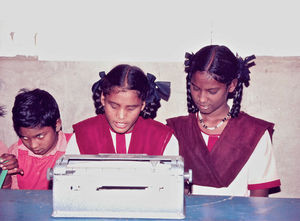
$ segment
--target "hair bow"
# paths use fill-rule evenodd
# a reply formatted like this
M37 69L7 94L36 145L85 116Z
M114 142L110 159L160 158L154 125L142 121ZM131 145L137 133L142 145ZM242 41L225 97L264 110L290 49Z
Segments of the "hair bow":
M244 60L245 65L248 69L249 68L255 65L255 62L254 61L250 63L248 63L256 58L256 56L254 55L253 55L246 57Z
M191 61L193 57L194 54L192 53L193 54L186 52L185 55L185 59L186 59L184 63L185 66L190 66L191 65Z
M149 95L148 96L146 100L146 103L155 102L153 101L163 99L167 102L170 96L170 82L162 81L155 82L156 78L155 76L149 73L147 73L147 77L150 87Z
M192 53L190 53L186 52L185 55L185 59L184 63L185 67L185 72L189 74L190 75L192 63L194 58L194 54Z
M240 69L240 73L238 77L245 85L247 87L249 86L250 76L250 72L249 68L255 65L255 62L253 61L252 60L256 58L255 55L253 55L249 56L244 59L240 57L237 54L237 57L239 61ZM250 62L251 61L253 62Z
M92 89L91 89L93 93L94 94L96 90L100 87L102 83L104 78L106 75L104 71L103 71L99 72L99 74L100 80L99 80L93 84Z

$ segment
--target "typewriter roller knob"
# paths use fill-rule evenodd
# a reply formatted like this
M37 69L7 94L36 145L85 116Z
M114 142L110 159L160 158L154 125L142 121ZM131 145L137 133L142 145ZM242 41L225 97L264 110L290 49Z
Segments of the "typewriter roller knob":
M187 173L186 171L184 174L184 180L188 181L188 183L192 183L192 171L190 168Z
M53 179L53 169L52 168L48 168L47 173L47 180L50 181Z

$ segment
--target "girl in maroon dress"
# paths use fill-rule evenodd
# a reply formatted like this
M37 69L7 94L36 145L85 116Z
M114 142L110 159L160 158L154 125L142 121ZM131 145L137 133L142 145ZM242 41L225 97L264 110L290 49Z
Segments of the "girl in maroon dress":
M170 91L170 86L169 82L155 82L155 77L150 74L145 75L143 71L138 67L125 64L114 67L106 76L104 72L99 73L101 79L92 86L93 98L97 116L82 121L73 125L76 138L72 137L68 148L67 153L75 153L78 148L81 154L118 153L149 154L149 155L178 154L178 144L176 139L173 135L173 130L165 125L154 120L157 111L160 106L160 99L168 99Z
M179 143L180 153L184 159L186 170L193 169L193 183L188 186L191 192L197 194L257 196L268 196L269 189L281 186L277 175L274 155L271 140L274 124L251 116L240 111L243 92L243 86L249 87L250 75L249 68L254 65L254 55L244 59L234 55L226 46L210 45L201 49L195 54L186 54L185 68L186 72L188 115L167 120L167 125L173 128ZM233 99L232 106L227 103L228 99Z

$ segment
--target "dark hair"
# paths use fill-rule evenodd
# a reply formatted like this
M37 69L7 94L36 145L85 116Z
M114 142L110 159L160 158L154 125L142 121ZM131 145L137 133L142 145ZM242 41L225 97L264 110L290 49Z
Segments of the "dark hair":
M18 136L20 136L19 131L20 127L30 128L39 127L51 126L55 131L57 121L60 117L60 113L59 110L58 105L53 96L46 91L39 89L29 90L25 89L21 89L15 99L14 105L12 109L12 116L14 129Z
M233 98L233 104L231 108L230 113L231 117L237 117L240 111L242 97L243 91L243 84L248 88L250 79L249 73L250 74L249 68L255 65L255 62L247 63L252 60L256 57L253 55L244 59L243 59L237 55L236 57L227 46L211 45L201 48L196 54L192 54L186 53L185 70L188 74L186 78L187 94L187 104L189 113L194 113L199 111L192 98L190 89L191 79L193 74L198 71L205 71L209 73L216 81L223 83L229 86L234 79L238 80L236 88L233 92L228 94L228 99Z
M99 81L95 82L92 88L93 93L93 97L95 109L96 114L104 114L104 107L101 102L101 94L103 93L104 96L109 94L115 87L120 87L126 90L137 90L138 96L142 101L146 101L146 104L143 110L141 111L140 116L146 119L151 117L152 119L156 117L157 111L160 106L160 98L154 95L155 91L151 89L153 87L145 74L140 68L126 64L120 64L113 68L106 76L104 72L100 72L101 79Z

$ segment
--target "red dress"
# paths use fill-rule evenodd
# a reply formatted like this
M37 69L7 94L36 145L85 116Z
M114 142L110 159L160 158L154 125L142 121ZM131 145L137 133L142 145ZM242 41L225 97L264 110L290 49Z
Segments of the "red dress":
M162 155L173 133L172 129L161 123L150 119L144 119L141 117L139 117L135 124L133 129L130 143L128 153L135 154ZM84 120L72 126L76 135L76 140L81 154L115 153L115 149L113 143L110 132L110 127L104 115L101 114L94 117Z

